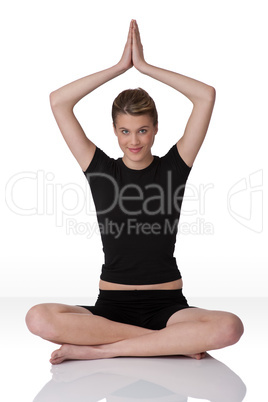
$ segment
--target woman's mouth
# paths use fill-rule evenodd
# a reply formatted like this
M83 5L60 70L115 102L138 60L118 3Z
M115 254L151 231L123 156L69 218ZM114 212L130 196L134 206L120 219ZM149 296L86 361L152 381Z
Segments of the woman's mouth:
M137 153L143 148L141 147L139 148L128 148L131 152L136 153Z

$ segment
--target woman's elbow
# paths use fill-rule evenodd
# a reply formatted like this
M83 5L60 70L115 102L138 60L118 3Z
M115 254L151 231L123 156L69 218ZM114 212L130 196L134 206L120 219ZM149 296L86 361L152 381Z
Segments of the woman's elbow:
M57 91L52 91L54 92L51 92L49 96L50 104L52 109L58 105L59 103L59 99L57 93Z
M53 111L59 110L72 110L75 104L75 103L65 98L62 93L57 90L56 90L52 92L51 92L49 97L50 99L50 104Z
M213 86L209 86L208 89L207 97L208 101L211 101L209 102L214 103L216 98L216 90Z

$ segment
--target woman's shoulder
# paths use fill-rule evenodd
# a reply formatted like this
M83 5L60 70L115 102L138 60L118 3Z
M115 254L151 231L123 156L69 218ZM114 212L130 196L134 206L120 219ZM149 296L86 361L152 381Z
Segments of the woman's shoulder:
M177 147L177 143L171 146L171 148L161 157L160 158L161 164L168 166L168 168L176 171L181 175L188 177L189 174L191 170L191 167L186 164L186 163L181 156Z
M119 157L116 161L116 159L110 156L104 151L99 147L97 145L93 156L92 159L87 168L84 172L85 175L96 172L111 172L112 167L118 164L118 162L120 159Z

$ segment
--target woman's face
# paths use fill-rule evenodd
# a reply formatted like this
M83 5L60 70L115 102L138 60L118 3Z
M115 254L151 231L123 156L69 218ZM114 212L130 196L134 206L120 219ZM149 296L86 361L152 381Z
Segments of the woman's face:
M151 148L154 142L155 136L158 130L158 125L154 126L151 116L147 115L134 116L127 114L118 114L116 121L116 127L113 128L118 140L119 145L124 154L124 163L131 168L142 168L147 166L152 160Z

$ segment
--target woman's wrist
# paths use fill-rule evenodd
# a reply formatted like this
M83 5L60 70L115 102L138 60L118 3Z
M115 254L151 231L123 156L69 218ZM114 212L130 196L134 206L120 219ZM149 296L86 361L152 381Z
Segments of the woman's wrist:
M141 62L140 63L135 65L135 67L140 73L145 74L146 74L150 67L150 65L145 61Z
M113 67L118 71L118 75L122 74L129 70L132 66L127 67L120 62L119 62Z

